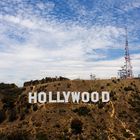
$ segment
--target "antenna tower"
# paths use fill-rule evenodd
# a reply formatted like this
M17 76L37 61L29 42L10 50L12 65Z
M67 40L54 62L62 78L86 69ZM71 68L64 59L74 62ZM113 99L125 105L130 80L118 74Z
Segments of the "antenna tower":
M121 79L132 78L133 78L133 74L131 62L129 50L128 43L127 28L125 28L125 35L126 33L125 37L126 35L125 40L126 38L125 43L125 65L121 68L123 69L119 70L119 75Z

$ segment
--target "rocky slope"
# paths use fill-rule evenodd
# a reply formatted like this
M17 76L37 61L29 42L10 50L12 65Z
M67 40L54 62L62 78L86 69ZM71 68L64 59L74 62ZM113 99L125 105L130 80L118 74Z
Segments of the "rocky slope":
M19 88L14 85L6 85L0 86L0 140L53 140L113 140L131 140L140 139L140 79L114 80L97 80L93 81L87 80L70 80L66 79L64 80L59 80L48 82L39 83L34 85L32 84L26 84L23 88ZM91 93L93 91L98 91L99 93L104 90L109 91L111 99L108 103L96 102L98 103L85 103L75 104L71 103L65 104L52 104L48 103L43 105L39 104L28 104L28 92L32 91L87 91Z

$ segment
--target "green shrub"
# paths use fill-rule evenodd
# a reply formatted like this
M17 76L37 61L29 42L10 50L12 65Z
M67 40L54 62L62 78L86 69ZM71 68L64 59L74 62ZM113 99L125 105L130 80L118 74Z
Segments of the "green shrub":
M28 138L27 133L23 132L15 132L13 133L9 135L8 135L6 140L28 140Z
M117 82L117 81L113 79L112 82L116 84Z
M25 118L25 113L21 112L20 115L20 120L24 120Z
M134 89L130 86L126 87L124 87L124 90L127 91L134 91Z
M47 134L44 133L44 132L40 132L36 134L36 140L48 140Z
M58 83L58 86L62 85L60 84L62 83Z
M17 118L16 114L16 110L14 109L10 110L9 111L9 117L8 118L9 122L12 122L16 120Z
M128 132L124 132L123 135L124 137L129 138L130 138L131 134Z
M92 91L94 90L90 88L88 91L90 93L94 92Z
M101 86L101 89L104 89L104 86Z
M73 119L71 122L71 127L72 131L74 134L78 134L82 133L82 131L83 123L78 119Z
M99 101L98 103L97 101L98 108L101 109L103 108L105 104L103 102Z
M106 86L110 86L110 82L109 84L108 82Z
M5 119L6 118L5 111L4 110L0 110L0 123L2 123Z
M78 113L78 115L83 116L85 116L89 114L90 111L91 110L86 107L79 107L79 108L72 110L76 113Z
M67 88L70 88L71 86L71 84L69 82L67 85Z
M33 111L37 111L38 109L38 108L37 104L33 104Z

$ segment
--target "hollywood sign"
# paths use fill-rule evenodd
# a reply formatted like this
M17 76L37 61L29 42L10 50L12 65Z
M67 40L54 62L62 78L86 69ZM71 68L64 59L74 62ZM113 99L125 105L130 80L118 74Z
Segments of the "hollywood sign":
M58 92L60 91L55 92L49 91L49 92L45 93L47 92L38 92L40 93L34 92L29 92L29 97L28 99L29 103L66 103L71 102L76 103L80 103L81 101L85 103L91 102L95 103L99 101L100 99L103 102L108 102L110 100L110 96L109 92L105 91L103 91L99 94L98 92L91 92L93 93L85 92L70 92L72 91L64 92L66 91Z

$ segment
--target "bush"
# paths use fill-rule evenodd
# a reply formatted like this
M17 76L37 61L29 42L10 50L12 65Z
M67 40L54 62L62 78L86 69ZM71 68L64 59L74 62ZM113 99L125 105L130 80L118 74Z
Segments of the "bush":
M92 91L94 90L90 88L88 91L90 93L94 92Z
M59 140L70 140L69 136L66 135L62 132L58 137Z
M25 113L21 112L20 115L20 120L24 120L25 118Z
M59 128L60 128L60 123L59 125L58 123L54 125L54 127Z
M117 81L113 79L112 82L116 84L117 82Z
M9 116L8 120L11 122L15 121L17 118L16 114L16 110L14 109L12 109L11 111L10 109Z
M118 112L119 118L127 118L128 116L127 112L125 111L123 111L119 113Z
M109 84L108 82L106 86L110 86L110 82Z
M134 91L134 89L130 86L126 87L124 87L124 90L127 91Z
M65 113L67 111L64 109L59 109L59 113Z
M58 83L58 86L62 85L60 84L62 83Z
M67 88L70 88L71 86L71 84L69 82L67 85Z
M74 134L78 134L82 133L82 129L83 123L78 119L73 119L71 122L71 127L72 131Z
M120 82L120 79L117 79L118 82Z
M106 105L101 101L100 101L96 103L98 108L101 109Z
M40 132L36 134L36 140L48 140L48 138L46 134L42 132Z
M118 100L117 99L117 96L113 96L112 99L114 101Z
M15 132L11 134L5 137L7 137L7 139L5 140L28 140L28 137L26 133L24 132Z
M0 123L1 123L5 120L6 116L4 110L0 110Z
M81 115L85 116L89 114L90 111L91 110L86 107L80 107L77 109L72 110L76 113L78 113L78 115L80 115L81 117Z
M101 89L104 89L104 86L101 86Z
M37 104L33 104L33 111L37 111L38 109Z
M7 108L11 109L14 108L15 104L14 106L14 102L11 98L7 97L5 97L2 99L2 103L5 105L3 107L7 109Z
M131 134L128 132L124 132L123 135L124 137L129 138L130 138Z

